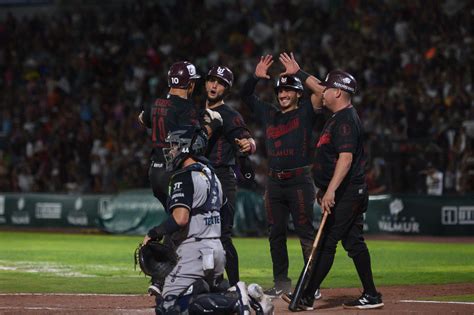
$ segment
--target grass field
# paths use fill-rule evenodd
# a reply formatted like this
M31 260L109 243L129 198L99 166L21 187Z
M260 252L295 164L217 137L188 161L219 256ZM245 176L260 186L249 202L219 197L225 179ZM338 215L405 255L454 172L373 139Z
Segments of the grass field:
M134 270L133 251L142 238L138 236L64 234L50 233L0 232L0 292L65 293L100 293L143 294L147 286L149 280ZM469 244L406 242L373 240L367 242L371 252L373 268L376 284L380 286L392 285L435 284L474 282L474 246ZM267 239L237 238L235 242L240 258L241 279L249 283L256 282L265 287L271 286L272 280L271 263ZM334 265L322 287L356 287L360 286L352 261L347 256L340 245ZM290 275L295 283L302 267L301 250L297 239L289 239L288 246L290 257Z

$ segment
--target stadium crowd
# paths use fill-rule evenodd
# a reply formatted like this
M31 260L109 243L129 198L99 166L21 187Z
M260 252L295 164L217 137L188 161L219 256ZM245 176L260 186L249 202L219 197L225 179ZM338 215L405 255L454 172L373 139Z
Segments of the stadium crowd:
M372 193L397 192L427 193L426 179L433 168L442 175L443 193L474 193L474 154L473 27L474 3L470 1L328 1L259 1L205 0L201 1L133 1L118 7L83 7L24 17L8 14L0 19L0 191L107 193L130 188L149 187L147 176L150 148L146 131L136 120L145 103L150 102L167 90L166 71L175 60L191 60L203 74L216 63L227 65L236 75L235 86L226 102L241 112L253 133L260 153L254 156L257 183L262 186L266 169L264 150L264 130L259 129L237 95L241 85L254 69L255 62L265 53L295 52L304 70L323 78L330 69L341 68L355 75L360 89L353 100L361 116L368 139L368 177ZM258 94L269 100L274 99L273 80L259 86ZM194 94L204 106L203 89ZM278 67L274 67L273 79L278 76Z

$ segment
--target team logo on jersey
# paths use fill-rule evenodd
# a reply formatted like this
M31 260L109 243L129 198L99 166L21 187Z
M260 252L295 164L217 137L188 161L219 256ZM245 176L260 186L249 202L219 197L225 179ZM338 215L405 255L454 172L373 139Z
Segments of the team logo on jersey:
M281 77L281 80L280 81L285 84L287 81L287 77Z
M349 124L343 124L339 127L339 131L340 135L345 136L346 136L350 134L351 134L351 128Z
M184 198L184 193L175 193L177 194L173 194L171 197L171 199L175 199L175 201L178 201L174 198Z
M320 138L317 144L318 149L321 145L327 144L331 142L331 137L329 133L324 133Z
M271 125L266 129L266 134L269 139L275 139L287 134L294 130L296 130L300 125L300 120L298 116L290 121L286 124L282 124L276 125L275 126Z
M176 182L174 185L173 190L181 189L182 182Z
M235 116L232 121L234 126L244 126L244 123L241 117L239 116Z

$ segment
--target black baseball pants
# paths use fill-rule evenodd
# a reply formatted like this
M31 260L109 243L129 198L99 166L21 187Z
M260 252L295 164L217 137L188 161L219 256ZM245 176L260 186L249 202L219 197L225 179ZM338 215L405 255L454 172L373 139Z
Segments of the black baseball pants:
M270 249L273 266L273 275L276 288L286 290L290 288L291 284L291 280L288 276L288 270L289 264L287 248L287 228L290 214L294 224L295 231L300 240L304 259L306 261L310 254L315 233L313 222L313 209L315 198L315 187L310 173L287 179L276 179L272 177L267 177L267 185L265 195L265 205L269 227L269 237Z
M226 263L225 268L228 279L231 286L235 285L240 280L238 261L238 254L232 241L232 234L234 218L235 204L237 182L234 171L231 167L216 167L215 172L221 183L224 194L227 198L228 201L226 206L221 209L221 241L226 254Z
M335 205L327 219L325 227L323 229L316 259L313 265L313 270L307 287L304 292L304 296L314 296L314 292L316 291L331 269L334 259L338 242L341 241L344 248L353 261L364 288L364 292L372 295L376 294L371 268L370 255L363 236L363 213L367 210L368 204L368 196L366 184L358 186L350 185L336 192Z

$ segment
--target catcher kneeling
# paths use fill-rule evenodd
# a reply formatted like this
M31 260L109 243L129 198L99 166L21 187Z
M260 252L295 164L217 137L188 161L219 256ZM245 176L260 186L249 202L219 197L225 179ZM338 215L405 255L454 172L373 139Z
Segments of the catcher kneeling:
M244 282L238 283L233 290L228 291L225 282L221 281L225 264L225 252L220 241L221 231L221 219L220 212L226 205L222 192L221 184L203 156L207 145L207 134L199 128L189 126L169 133L165 141L171 146L163 149L167 171L173 172L169 186L170 192L166 208L169 215L168 219L148 232L137 252L137 257L143 272L156 279L164 279L162 294L157 299L156 314L231 314L236 313L250 315L250 304L261 314L270 314L269 306L265 305L266 313L257 297L249 299ZM164 236L171 239L169 246L159 243ZM176 246L176 253L172 246Z

